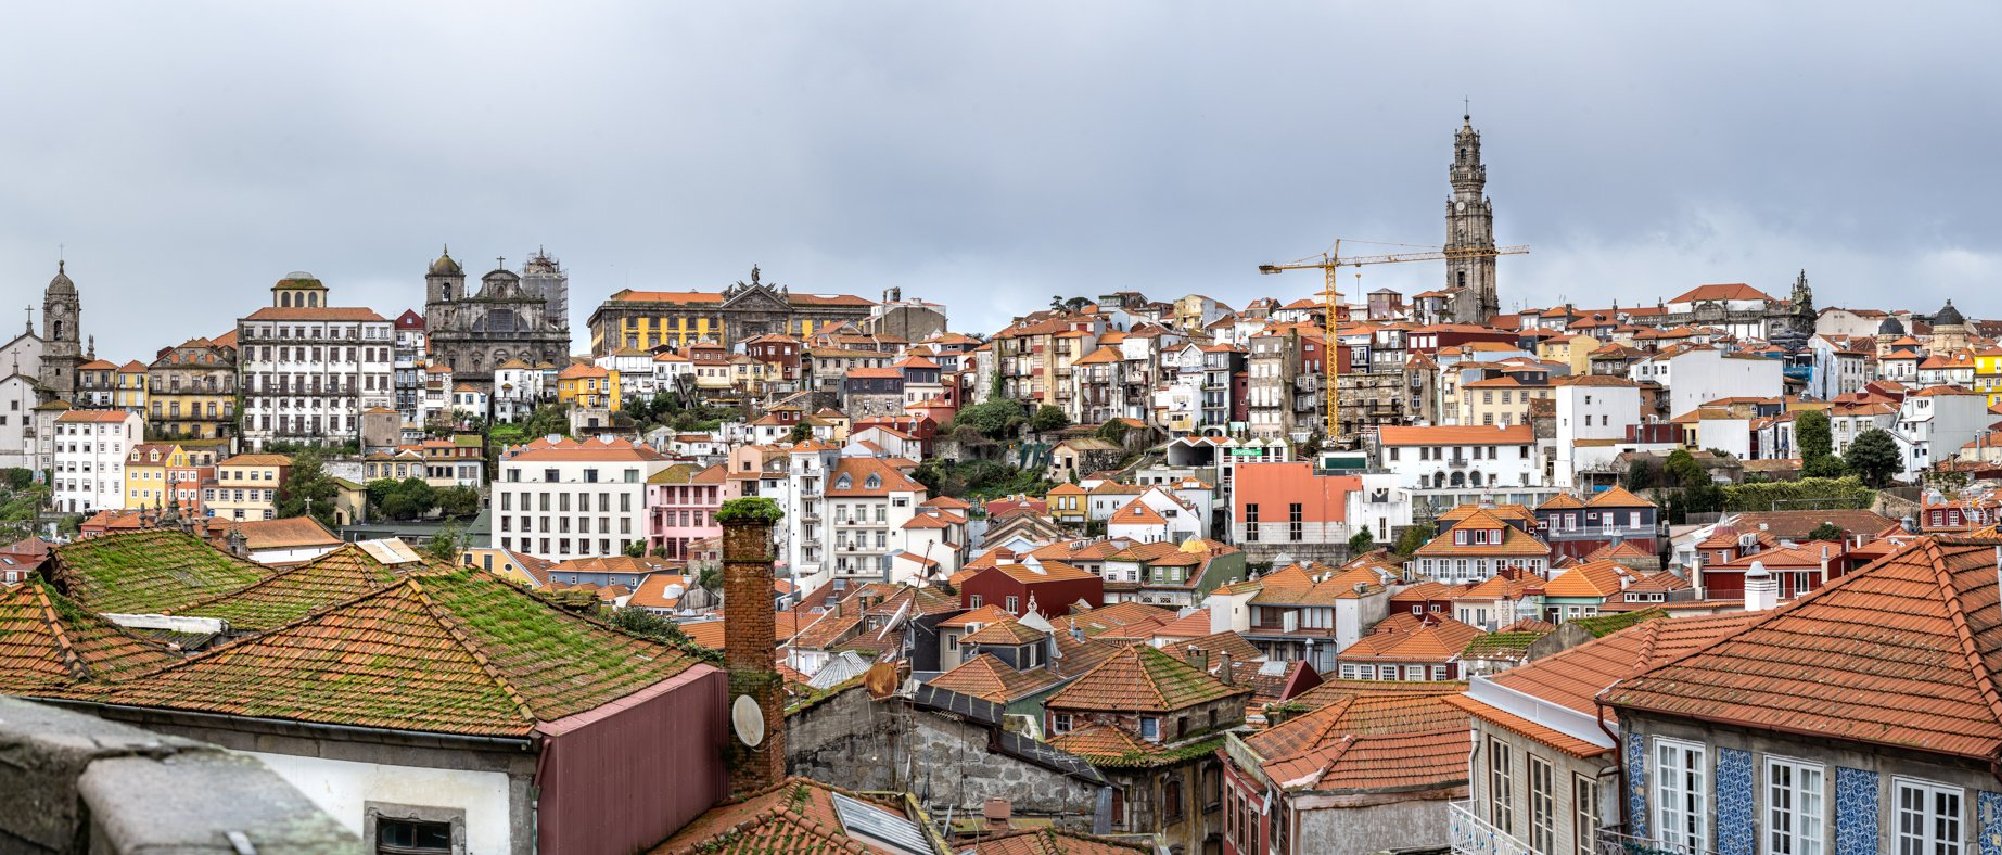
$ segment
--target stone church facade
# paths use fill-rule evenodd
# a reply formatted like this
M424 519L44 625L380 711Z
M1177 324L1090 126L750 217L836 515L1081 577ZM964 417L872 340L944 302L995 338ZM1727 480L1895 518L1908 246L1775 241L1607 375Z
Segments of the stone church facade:
M571 343L568 312L568 277L558 261L539 248L518 273L499 266L482 277L477 291L468 291L464 268L446 252L433 262L426 274L425 332L430 363L450 369L455 383L466 383L491 394L495 368L514 358L532 364L560 364L567 359Z
M828 327L845 323L860 331L870 320L876 304L861 296L793 293L788 286L764 280L760 269L753 267L749 282L737 281L720 292L688 291L683 292L622 290L611 295L589 318L592 355L601 356L625 349L680 348L705 341L732 349L738 342L768 334L785 334L804 338Z

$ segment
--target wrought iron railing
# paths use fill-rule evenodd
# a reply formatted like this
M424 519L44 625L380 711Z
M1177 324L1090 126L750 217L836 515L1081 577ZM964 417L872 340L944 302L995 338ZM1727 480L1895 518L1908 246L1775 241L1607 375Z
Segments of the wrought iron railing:
M1666 843L1626 834L1618 827L1600 828L1595 836L1595 855L1715 855L1711 849Z
M1535 855L1528 845L1496 827L1484 819L1468 803L1451 803L1449 807L1449 826L1452 849L1455 855Z

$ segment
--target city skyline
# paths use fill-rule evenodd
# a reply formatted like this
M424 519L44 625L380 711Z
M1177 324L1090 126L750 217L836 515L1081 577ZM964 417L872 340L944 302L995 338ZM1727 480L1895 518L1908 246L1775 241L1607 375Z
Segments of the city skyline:
M1319 252L1335 237L1438 244L1451 141L1466 99L1485 140L1497 240L1534 249L1499 262L1501 310L1568 300L1649 304L1705 282L1742 282L1777 293L1805 266L1822 304L1931 310L1951 296L1976 316L1995 311L1969 293L2002 271L1993 215L1962 187L1997 177L1980 144L1995 118L1978 96L1998 75L1951 45L1985 28L1974 24L1939 33L1928 21L1859 19L1838 9L1804 17L1760 10L1678 15L1532 6L1434 21L1424 10L1052 8L1041 18L892 4L851 10L611 9L473 16L463 7L308 11L272 18L126 7L120 28L71 10L34 10L22 25L45 35L3 61L20 78L49 80L0 97L25 133L0 140L0 154L16 166L0 270L25 295L40 290L62 254L82 293L86 332L148 326L162 342L220 333L209 319L254 308L285 271L307 269L329 283L336 302L393 314L422 305L422 272L442 242L477 268L545 246L573 272L572 328L617 289L720 289L754 264L800 291L875 295L890 287L950 306L955 317L1010 316L1044 305L1052 293L1204 293L1238 306L1253 295L1305 296L1313 281L1257 278L1256 265ZM1438 264L1366 270L1361 289L1427 290L1444 280ZM182 33L171 53L153 34Z

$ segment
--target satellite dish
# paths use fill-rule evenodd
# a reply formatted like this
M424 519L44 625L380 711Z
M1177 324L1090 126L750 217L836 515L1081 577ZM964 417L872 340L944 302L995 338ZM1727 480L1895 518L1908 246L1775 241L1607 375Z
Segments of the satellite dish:
M733 703L731 716L733 727L739 740L747 746L755 747L761 744L765 737L766 722L762 709L752 697L746 694L738 696L737 700Z

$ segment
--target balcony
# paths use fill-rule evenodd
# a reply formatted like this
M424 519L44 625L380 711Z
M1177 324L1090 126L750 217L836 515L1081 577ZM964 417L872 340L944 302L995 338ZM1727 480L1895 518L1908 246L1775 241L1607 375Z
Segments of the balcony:
M1467 803L1451 803L1449 807L1449 823L1452 851L1457 855L1535 855L1529 846L1497 828L1482 818Z
M1622 833L1616 828L1600 828L1595 836L1594 847L1595 855L1714 855L1714 850L1663 843Z
M1460 470L1468 468L1470 459L1466 458L1455 457L1447 461L1448 468L1456 470Z

